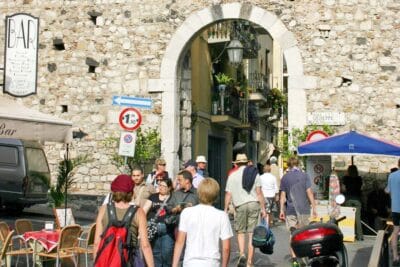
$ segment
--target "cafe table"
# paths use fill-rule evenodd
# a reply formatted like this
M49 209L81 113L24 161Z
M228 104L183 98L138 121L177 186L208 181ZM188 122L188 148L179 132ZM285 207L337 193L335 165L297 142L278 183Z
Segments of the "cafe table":
M57 246L61 230L41 230L39 231L35 231L25 232L22 236L26 243L29 243L30 245L34 250L34 254L35 254L43 250L45 250L48 252L52 251ZM40 261L35 261L37 260L36 255L33 256L34 264Z

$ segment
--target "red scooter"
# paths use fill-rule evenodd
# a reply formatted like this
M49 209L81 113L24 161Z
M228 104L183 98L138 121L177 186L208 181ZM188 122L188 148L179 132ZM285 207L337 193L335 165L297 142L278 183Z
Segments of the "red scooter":
M293 231L291 237L290 244L296 256L304 259L306 263L306 266L317 267L327 266L331 267L335 266L346 267L348 266L348 260L347 251L343 241L343 235L337 224L346 217L335 218L335 214L338 212L336 208L331 211L329 222L318 222L312 223L306 226ZM337 204L342 204L344 201L344 195L338 195L335 200Z

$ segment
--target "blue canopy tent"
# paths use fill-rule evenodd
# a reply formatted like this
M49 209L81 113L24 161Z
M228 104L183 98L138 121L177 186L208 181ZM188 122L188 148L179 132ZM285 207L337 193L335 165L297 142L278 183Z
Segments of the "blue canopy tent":
M316 141L304 142L298 146L298 156L337 155L369 155L392 156L400 156L400 145L368 136L352 130L344 133L335 135Z
M339 155L351 155L351 162L353 165L353 157L356 155L367 155L390 156L400 156L400 145L387 141L375 138L362 134L356 132L355 130L335 135L315 141L304 142L298 146L298 156ZM376 233L376 231L363 221L360 222L373 232Z

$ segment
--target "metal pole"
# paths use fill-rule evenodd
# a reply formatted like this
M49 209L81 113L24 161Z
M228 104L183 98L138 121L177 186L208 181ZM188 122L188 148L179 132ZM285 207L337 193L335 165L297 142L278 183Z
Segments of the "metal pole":
M129 174L128 158L126 155L124 158L124 172L127 174Z
M69 144L66 144L66 153L64 161L65 165L65 175L66 173L65 182L65 202L64 219L64 226L68 225L67 224L67 197L68 175L68 169L69 151Z

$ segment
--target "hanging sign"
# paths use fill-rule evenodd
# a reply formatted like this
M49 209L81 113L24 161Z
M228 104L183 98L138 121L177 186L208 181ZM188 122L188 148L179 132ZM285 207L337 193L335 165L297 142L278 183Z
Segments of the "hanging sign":
M125 108L120 112L119 119L119 123L122 128L128 131L133 131L137 129L141 125L142 119L141 113L135 108Z
M4 72L4 92L17 97L22 97L36 93L37 83L38 48L39 40L39 19L28 14L22 13L18 13L10 16L6 16L6 24Z
M135 147L136 139L136 135L137 137L136 131L132 132L122 131L124 132L121 132L119 147L119 150L118 154L122 156L134 157Z

